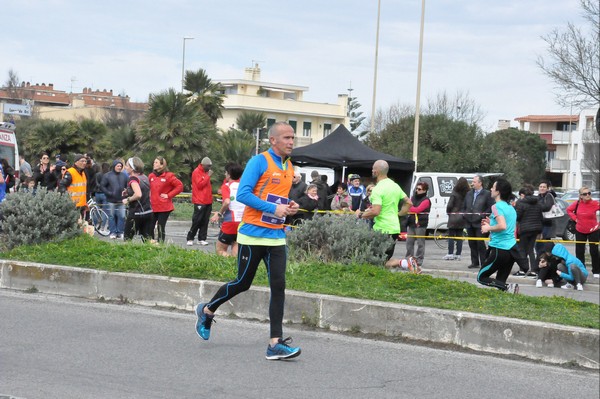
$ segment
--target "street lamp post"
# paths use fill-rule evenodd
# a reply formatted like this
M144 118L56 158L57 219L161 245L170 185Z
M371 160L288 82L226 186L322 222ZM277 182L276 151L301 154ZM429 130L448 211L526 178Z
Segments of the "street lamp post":
M375 53L374 72L373 86L372 109L371 113L370 134L374 133L375 114L376 108L376 94L377 80L378 58L379 32L380 22L380 12L381 0L378 0L377 18L376 35Z
M415 172L417 171L418 163L418 153L419 131L420 105L421 79L423 45L424 27L425 4L425 0L422 0L421 20L420 27L420 35L419 46L418 63L417 86L415 116L414 136L413 141L413 160L415 163Z
M181 86L181 91L183 94L184 86L184 82L185 64L185 48L186 40L192 40L195 38L191 37L183 37L183 52L182 67Z

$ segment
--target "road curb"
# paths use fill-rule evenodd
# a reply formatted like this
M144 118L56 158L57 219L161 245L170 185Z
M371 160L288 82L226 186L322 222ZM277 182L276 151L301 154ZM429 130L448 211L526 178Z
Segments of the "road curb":
M591 369L600 369L600 331L539 322L381 302L305 293L287 290L285 322L310 325L335 331L355 332L405 338L424 342L453 345L484 353L513 355L554 364L572 364ZM208 299L222 283L210 281L128 273L117 273L97 270L5 260L0 262L0 288L19 290L28 290L34 287L38 292L95 299L118 300L140 305L169 307L191 311L201 299ZM266 320L268 316L269 288L253 286L250 290L223 305L218 312L222 314L232 314L242 318Z

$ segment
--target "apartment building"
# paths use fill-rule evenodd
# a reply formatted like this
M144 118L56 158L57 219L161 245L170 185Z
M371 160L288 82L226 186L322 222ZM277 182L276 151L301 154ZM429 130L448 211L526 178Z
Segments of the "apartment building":
M261 81L260 68L257 64L250 68L246 68L244 79L214 80L222 84L225 95L223 117L217 121L217 127L226 130L236 126L236 120L239 114L244 111L260 112L266 114L268 127L277 121L288 121L296 131L296 146L300 147L314 143L327 136L341 124L349 125L349 119L347 115L348 94L340 94L334 103L323 103L304 101L304 94L309 87L286 84L274 83ZM83 118L102 120L107 116L120 117L119 113L128 112L139 116L148 109L148 104L131 102L128 96L114 95L112 90L96 90L85 87L81 93L69 93L55 89L53 84L32 84L24 81L20 86L10 89L0 89L0 103L11 104L9 113L29 116L34 115L40 118L59 120L77 120Z
M559 187L564 190L575 189L585 185L597 191L599 185L598 177L600 140L595 128L595 120L598 108L584 109L579 115L531 115L515 118L519 125L519 130L526 130L539 135L547 144L546 159L547 163L546 172L547 177L555 187Z
M304 101L304 93L308 91L308 87L286 84L274 83L261 81L261 71L257 63L253 67L247 68L243 79L232 79L214 80L223 86L225 96L223 117L217 121L217 127L226 130L232 127L236 128L236 119L240 113L247 111L264 113L267 118L267 127L278 121L286 121L292 125L296 132L296 141L295 146L299 147L309 145L322 139L328 135L341 124L348 126L349 120L347 116L348 94L342 94L338 95L337 101L333 104Z
M96 90L85 87L81 93L69 93L55 89L53 84L32 84L24 81L20 86L9 89L5 88L0 89L0 102L7 104L16 104L15 110L22 111L18 114L27 116L34 115L40 118L59 120L76 120L82 118L88 118L100 120L108 114L128 112L134 114L141 114L148 109L148 103L131 102L129 96L114 95L112 90Z

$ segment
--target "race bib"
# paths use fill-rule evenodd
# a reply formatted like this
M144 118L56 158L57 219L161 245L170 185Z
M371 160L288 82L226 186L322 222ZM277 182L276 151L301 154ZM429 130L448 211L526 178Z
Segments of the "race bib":
M267 212L263 212L261 217L261 221L268 224L279 225L283 224L285 220L285 217L281 218L277 217L272 213ZM267 194L266 201L277 205L282 204L286 205L289 203L289 199L285 197L280 196L273 194Z

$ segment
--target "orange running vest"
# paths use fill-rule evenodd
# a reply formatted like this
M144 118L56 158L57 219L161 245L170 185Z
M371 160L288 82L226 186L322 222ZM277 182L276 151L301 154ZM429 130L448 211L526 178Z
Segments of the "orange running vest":
M285 170L283 170L277 165L268 151L259 154L265 157L268 165L267 169L260 178L254 188L253 194L260 198L261 200L266 201L269 194L287 199L291 188L294 172L292 164L289 159L285 161ZM242 223L246 223L258 226L274 229L283 229L283 223L279 224L268 223L263 220L263 212L250 207L246 205L242 219Z

